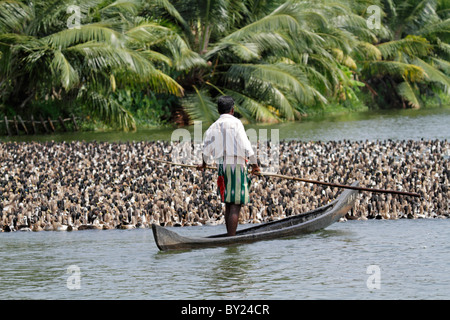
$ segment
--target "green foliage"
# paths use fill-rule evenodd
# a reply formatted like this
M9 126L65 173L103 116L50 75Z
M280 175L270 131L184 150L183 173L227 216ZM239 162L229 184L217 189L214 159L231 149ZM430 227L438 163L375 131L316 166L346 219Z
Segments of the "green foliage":
M450 48L442 35L448 33L448 10L443 1L392 1L386 2L360 1L317 1L313 2L298 0L265 2L241 1L238 5L231 1L158 1L154 8L169 21L180 27L180 32L192 48L198 52L209 64L209 69L202 66L195 67L178 78L187 94L180 103L192 119L211 121L215 111L214 98L225 93L234 97L240 114L249 121L277 121L298 119L302 113L323 109L326 104L342 103L349 106L360 103L357 95L361 89L373 93L375 103L383 107L419 106L424 86L438 86L441 90L448 91L448 53ZM381 26L377 29L368 28L366 11L368 6L375 4L381 8Z
M147 94L142 91L139 91L127 89L118 90L114 93L112 98L120 105L129 110L135 119L138 126L145 127L158 126L168 124L171 116L171 103L175 103L175 99L174 96L157 94L151 92Z
M424 105L427 96L435 96L437 90L450 94L450 83L448 63L450 50L448 48L450 18L448 1L419 1L415 0L399 1L391 0L384 3L386 16L382 23L390 30L388 37L374 43L380 54L379 58L359 60L361 66L361 76L366 82L376 97L377 104L382 107L408 107L418 108Z
M253 0L118 0L36 0L32 1L0 0L0 103L5 114L24 114L36 112L54 116L74 113L98 120L111 127L133 130L138 126L158 125L170 122L175 111L183 110L193 120L213 121L217 118L216 101L218 96L225 94L235 97L237 111L249 122L273 122L297 120L305 113L328 109L338 104L350 107L364 103L384 107L420 107L450 92L450 46L449 42L450 10L448 0L380 0L376 1L322 0L259 1ZM367 10L371 4L380 7L380 25L374 29L366 23L370 14ZM68 22L74 15L68 8L75 3L81 11L80 26L69 27Z
M172 63L172 58L159 51L183 51L183 41L169 28L162 26L158 23L135 16L141 6L140 1L109 1L81 0L76 3L83 17L78 26L70 27L66 22L71 18L66 9L74 3L70 1L11 1L0 1L0 51L2 55L0 59L0 95L5 104L12 105L17 113L26 113L28 109L44 100L59 103L73 103L83 106L82 110L90 117L100 119L106 123L127 130L136 128L135 119L129 110L111 97L115 90L132 86L136 90L143 88L159 93L167 93L179 96L183 94L183 88L165 72Z

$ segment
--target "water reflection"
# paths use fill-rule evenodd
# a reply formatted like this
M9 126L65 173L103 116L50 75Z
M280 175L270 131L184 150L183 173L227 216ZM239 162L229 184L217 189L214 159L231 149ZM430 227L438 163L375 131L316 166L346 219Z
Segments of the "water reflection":
M159 252L152 238L150 230L116 230L96 232L83 231L70 233L45 232L39 233L0 233L0 299L265 299L404 299L449 299L450 268L448 263L450 219L425 219L411 220L392 220L348 221L344 223L337 223L322 231L287 240L269 240L235 246L203 249L180 252ZM367 289L367 267L374 264L381 266L381 290L373 291ZM81 268L81 290L71 290L67 288L67 267L74 264ZM223 231L224 226L186 228L178 232L198 236Z
M329 229L323 229L315 232L313 234L320 238L326 239L332 237L347 238L351 238L356 235L355 234L355 233L349 230Z
M327 115L310 117L298 122L290 122L275 124L253 124L245 125L246 129L252 128L256 130L263 129L279 129L279 139L284 140L294 139L305 141L322 141L347 139L352 140L416 139L448 139L450 135L448 124L450 120L450 108L423 109L415 110L410 109L402 110L388 110L359 112L336 115ZM144 129L127 133L118 131L102 132L71 132L48 135L26 135L10 137L0 135L0 141L53 141L57 142L68 141L103 141L112 142L170 140L175 127L161 127L163 128ZM188 130L193 136L194 126L190 126L183 128ZM204 123L201 130L205 131L208 125Z
M253 281L251 276L249 276L249 272L255 269L258 260L257 256L251 254L242 246L237 245L218 250L216 256L217 260L212 263L211 267L205 275L207 280L208 285L205 288L205 294L209 296L214 295L218 297L218 298L225 297L234 299L245 298L245 292L250 289L251 289Z

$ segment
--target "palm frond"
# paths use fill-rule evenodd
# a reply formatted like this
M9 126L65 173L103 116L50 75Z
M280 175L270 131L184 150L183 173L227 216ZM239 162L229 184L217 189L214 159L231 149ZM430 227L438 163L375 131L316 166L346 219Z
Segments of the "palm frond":
M414 1L409 3L408 2L409 6L399 6L404 10L399 12L403 15L403 20L406 24L411 26L415 25L418 26L435 22L438 18L435 10L437 1L431 0L424 0L420 1Z
M443 70L444 73L446 74L450 74L450 62L446 60L434 57L432 57L431 60L433 63L433 64L437 66L437 68Z
M262 81L270 83L274 86L288 89L300 102L307 104L311 102L313 97L312 92L309 90L307 77L302 73L300 69L294 66L282 63L274 64L244 64L235 64L228 70L229 77L242 77L249 80L252 78L256 78Z
M17 32L20 30L22 30L25 24L26 20L30 19L31 13L29 7L20 1L8 0L10 1L0 1L0 33L7 32Z
M206 67L206 61L197 53L191 50L188 45L179 34L170 29L155 22L144 20L125 32L125 35L129 38L126 40L130 43L137 42L137 47L141 46L158 48L159 50L164 49L169 53L172 59L170 63L177 70L187 70L196 67ZM165 62L169 64L167 59L160 56ZM169 58L168 54L165 54L167 58Z
M236 55L244 61L250 61L262 58L262 52L269 52L272 54L278 54L287 53L292 46L292 41L282 34L277 32L263 32L253 33L243 39L238 40L232 39L222 39L215 44L205 55L205 59L211 59L216 55L224 56L227 54Z
M254 43L249 42L245 43L232 40L226 40L228 41L223 41L217 46L209 52L207 57L213 56L216 52L223 51L227 49L231 51L231 52L242 60L247 62L248 61L256 60L260 58L260 51L258 46Z
M204 90L200 90L193 86L195 92L187 94L185 96L181 101L183 108L188 114L192 120L199 120L211 123L215 121L219 116L217 109L217 105L213 101L210 95Z
M157 7L163 8L170 16L174 18L177 23L186 31L186 34L190 34L190 27L183 17L173 4L168 0L155 0L154 3Z
M252 34L262 32L271 32L283 30L289 31L293 34L301 30L301 26L296 15L297 11L287 2L280 6L270 14L265 16L258 20L252 23L248 24L224 37L224 40L239 40L243 39Z
M420 102L418 97L415 91L412 87L410 83L408 81L404 81L397 86L397 91L401 97L408 101L408 104L414 108L420 108Z
M376 46L381 53L384 59L388 59L394 57L399 54L404 53L412 57L417 56L427 56L432 48L428 40L422 37L410 35L402 39L381 43Z
M322 94L327 94L332 86L330 81L327 76L315 68L307 65L304 66L300 66L300 67L307 76L307 77L312 88L314 88L320 92L324 93Z
M356 64L354 60L349 56L344 54L341 49L334 48L332 51L337 61L342 64L352 69L356 69Z
M121 106L117 101L106 96L100 92L96 91L83 91L85 92L80 92L79 99L83 101L88 108L88 112L90 112L93 116L103 120L107 124L118 127L126 131L131 130L136 130L136 125L135 120L131 113L126 109Z
M151 50L146 50L139 52L150 61L153 63L163 63L169 66L172 66L172 60L167 56L157 51Z
M245 117L248 121L252 122L255 120L259 122L280 122L280 117L274 112L273 107L271 111L268 105L246 94L234 90L226 89L225 93L233 97L235 101L236 105L236 111Z
M382 56L382 54L380 50L374 45L368 42L363 41L359 41L355 47L353 51L353 56L357 56L357 60L381 60Z
M411 82L415 82L420 81L424 79L426 75L423 69L417 65L395 61L371 61L366 63L364 67L364 71L371 75L389 75L395 77L404 78Z
M199 54L191 50L186 42L178 35L175 34L167 38L165 45L170 52L173 60L173 65L177 71L181 71L199 67L206 67L207 63L203 57Z
M418 34L424 37L438 33L447 33L447 35L450 31L450 18L431 24L427 24L418 31Z
M416 58L414 62L414 64L415 64L422 68L425 72L426 77L427 81L440 83L448 88L450 88L450 77L445 74L435 67L431 65L423 60L419 58Z
M164 37L172 36L176 33L169 28L161 25L154 21L141 20L143 21L136 21L136 24L132 26L125 31L124 34L131 39L138 42L149 45L154 45L155 43L159 43L167 38Z
M61 85L64 89L68 90L76 86L79 82L79 76L77 72L71 64L60 50L56 50L54 53L54 57L52 61L51 66L52 73L55 79L59 79Z
M100 43L93 42L89 42L67 48L66 51L79 54L85 58L90 70L94 72L99 72L113 68L123 73L121 79L126 82L128 78L128 83L134 82L143 83L147 83L151 88L157 92L166 92L180 96L183 94L183 88L172 78L160 70L156 69L149 59L143 54L127 48L118 48Z
M98 22L100 23L85 24L79 27L81 28L64 29L45 37L41 40L48 42L53 48L64 49L77 44L94 41L100 43L105 43L120 47L124 47L124 39L120 33L112 29L110 24L106 22Z
M276 109L278 109L280 114L286 119L291 121L294 120L295 116L295 111L296 107L295 103L297 102L296 100L289 97L289 93L283 90L276 87L272 87L272 98L271 100Z
M443 52L445 55L450 56L450 44L442 41L438 39L437 43L436 44L436 48L438 52Z
M117 0L102 8L101 11L103 13L109 15L128 13L134 15L138 14L138 10L140 5L140 1L138 0Z

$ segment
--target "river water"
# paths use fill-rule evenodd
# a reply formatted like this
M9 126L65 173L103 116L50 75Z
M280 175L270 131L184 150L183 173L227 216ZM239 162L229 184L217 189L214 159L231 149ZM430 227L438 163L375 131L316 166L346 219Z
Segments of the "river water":
M379 220L338 222L321 231L303 236L236 246L164 253L157 249L150 229L63 232L28 232L0 233L0 299L289 299L450 299L450 219L419 219L415 220ZM253 128L280 128L280 139L321 140L450 139L450 112L448 108L428 111L406 111L369 113L313 119L299 123L268 126L247 126ZM114 141L170 139L171 129L126 134L120 133L85 133L13 138L18 141L35 140L81 140ZM185 235L200 236L223 232L225 226L211 226L178 228L174 230ZM6 141L12 138L1 138Z
M246 299L450 299L450 267L449 260L450 244L450 219L420 219L416 220L383 220L351 221L336 223L322 231L288 239L266 241L236 246L174 252L159 252L156 246L150 229L69 232L5 233L0 234L1 247L0 262L0 299ZM224 226L179 227L175 231L185 235L200 236L224 232Z
M255 129L258 134L260 129L267 129L267 138L271 139L271 129L279 129L279 139L284 140L318 141L341 140L382 140L393 139L405 140L410 139L414 140L427 139L450 139L450 108L443 108L416 110L389 110L360 112L329 116L315 116L299 122L290 122L278 124L257 124L245 125L245 129ZM76 132L60 133L49 135L26 135L10 137L6 136L0 136L0 141L73 141L71 140L122 142L127 141L170 140L175 128L169 128L142 129L135 132ZM190 131L191 139L194 139L195 131L194 125L182 129ZM207 123L201 126L203 133L207 128Z

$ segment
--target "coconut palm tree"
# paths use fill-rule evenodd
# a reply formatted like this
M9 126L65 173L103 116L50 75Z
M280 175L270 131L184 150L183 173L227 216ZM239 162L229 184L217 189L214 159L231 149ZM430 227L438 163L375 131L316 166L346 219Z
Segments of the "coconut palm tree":
M85 113L126 129L135 128L135 119L114 93L118 90L149 90L179 97L179 104L192 120L214 121L217 117L215 97L225 94L233 96L237 103L236 109L247 121L277 121L298 119L310 109L322 106L329 101L355 99L354 89L363 84L376 96L385 98L383 104L420 106L422 94L433 88L449 91L448 0L400 1L392 0L360 1L340 0L333 1L281 0L158 0L150 1L128 0L78 0L74 8L73 0L28 1L0 0L0 97L4 104L14 106L16 112L23 112L31 106L47 101L62 105L83 106ZM374 4L382 8L382 24L374 29L367 25L367 7Z
M183 88L164 71L173 64L183 62L186 58L174 59L158 50L164 47L173 52L189 52L181 38L170 28L165 27L153 20L136 17L141 4L136 1L118 1L80 0L74 8L73 1L19 1L9 0L0 2L0 96L4 103L14 106L16 112L24 111L27 106L39 101L50 100L83 105L87 113L100 119L111 125L115 125L125 129L135 129L135 123L132 115L115 100L111 98L111 93L130 84L149 88L155 92L165 92L179 96L183 95ZM73 14L78 14L78 24L73 24Z
M212 0L196 1L180 1L159 0L154 2L152 13L156 12L177 26L189 46L202 56L208 65L195 67L177 79L186 91L185 97L181 100L185 111L194 119L212 121L218 116L214 101L215 96L225 94L233 96L237 102L236 110L249 121L279 121L283 119L292 120L298 119L307 108L325 103L336 94L337 88L348 80L348 75L341 67L345 65L355 66L350 54L358 42L351 29L367 29L364 18L352 13L350 2L338 1L330 4L326 1L259 1L255 0L239 1ZM340 21L341 27L334 27Z
M357 62L361 64L361 74L378 98L379 105L398 106L406 107L407 105L417 108L421 106L422 96L433 94L432 87L450 93L449 60L450 47L448 42L449 38L450 20L448 1L417 0L397 1L382 1L386 15L383 21L389 31L389 35L374 42L375 51L379 51L370 59L362 59Z

